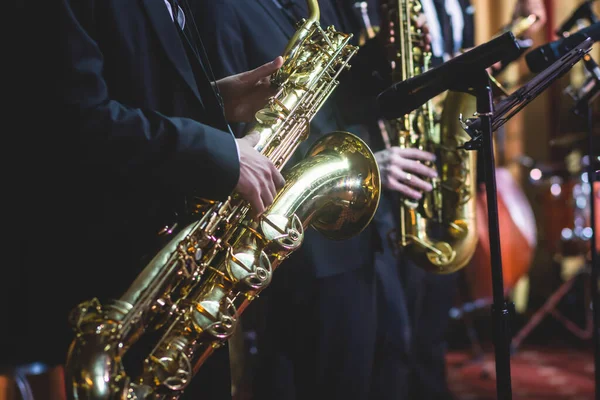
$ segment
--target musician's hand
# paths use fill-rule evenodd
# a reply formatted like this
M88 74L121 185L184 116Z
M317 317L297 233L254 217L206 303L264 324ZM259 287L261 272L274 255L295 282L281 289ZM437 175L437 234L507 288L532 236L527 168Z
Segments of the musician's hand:
M415 23L415 28L421 29L424 35L420 45L424 47L426 52L431 50L431 37L429 28L425 14L421 13L418 17ZM386 18L385 16L382 20L382 27L388 26L388 29L379 29L376 38L385 46L390 45L390 33L397 25L395 21L392 23L384 18ZM380 8L381 15L386 16L388 15L388 4L382 4Z
M223 98L226 119L230 122L249 122L254 120L254 114L267 103L267 99L276 93L277 89L271 86L270 81L270 76L282 66L283 62L282 57L277 57L276 59L253 70L234 75L218 80L216 83Z
M543 0L518 0L515 6L513 14L513 21L520 17L526 17L532 14L537 17L537 21L524 33L528 36L540 30L545 24L547 20L546 10L545 5Z
M425 51L431 51L431 37L425 14L421 13L423 14L420 14L416 21L415 26L423 32L423 40L420 44L425 47Z
M422 197L421 191L430 192L433 186L422 178L435 178L437 174L435 170L426 166L418 161L435 161L435 155L431 153L416 149L408 148L392 147L374 154L380 169L382 183L385 188L399 192L412 199L417 200Z
M285 182L281 174L269 159L254 149L254 146L258 143L259 135L257 132L251 132L243 138L237 140L240 162L240 176L235 191L245 200L249 202L252 208L252 216L255 217L261 214L266 208L272 204L273 200L277 193L283 186Z

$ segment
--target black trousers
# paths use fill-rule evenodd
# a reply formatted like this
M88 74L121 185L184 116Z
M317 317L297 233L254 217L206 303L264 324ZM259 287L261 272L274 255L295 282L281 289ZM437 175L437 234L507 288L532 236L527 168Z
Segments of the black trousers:
M401 335L407 320L406 308L395 306L384 296L382 277L377 268L366 267L322 279L311 279L299 269L284 269L277 272L271 287L266 292L266 329L259 337L259 365L253 390L254 398L264 400L305 400L317 398L352 400L402 399L406 398L408 371L406 348ZM398 296L402 297L402 288L395 269ZM400 309L404 309L404 315L398 315Z
M446 334L449 322L449 313L456 295L458 274L440 275L429 273L413 265L407 265L404 270L404 279L406 283L408 301L412 324L411 374L409 391L411 399L446 400L454 399L448 388L446 374Z
M231 389L231 382L229 350L228 344L215 350L214 352L201 368L191 381L180 398L182 400L232 400Z

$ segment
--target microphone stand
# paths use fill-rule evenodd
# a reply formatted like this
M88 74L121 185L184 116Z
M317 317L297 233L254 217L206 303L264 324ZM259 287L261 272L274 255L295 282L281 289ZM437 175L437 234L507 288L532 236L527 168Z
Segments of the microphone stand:
M486 185L489 239L490 245L492 283L493 295L492 316L496 374L497 395L499 400L512 400L510 364L511 344L511 317L514 313L514 304L505 301L499 225L495 167L492 134L542 92L553 82L567 72L578 61L586 56L592 44L591 39L587 39L575 48L504 100L494 107L490 77L484 68L475 73L464 74L458 81L458 86L450 89L469 93L477 97L477 112L474 119L470 119L465 122L460 118L464 130L473 138L461 147L467 150L481 150L483 154L484 170L484 177Z
M478 136L463 146L467 150L482 151L484 166L484 175L486 186L489 240L490 245L493 298L492 313L493 335L495 358L497 395L499 400L512 400L512 395L510 361L511 317L515 306L505 300L502 264L495 169L495 165L492 135L492 119L494 108L492 88L487 70L483 69L478 72L469 75L468 80L461 82L461 87L451 88L453 90L466 92L475 96L477 100L477 111L475 115L478 119Z
M588 155L589 160L587 173L590 186L590 223L592 231L591 239L591 290L593 314L593 331L594 353L595 375L595 398L600 400L600 297L598 281L600 277L600 261L596 244L596 238L598 234L595 224L595 217L597 210L595 210L595 183L597 179L595 167L593 139L594 133L593 112L593 108L592 104L600 89L600 78L597 65L589 54L586 54L583 59L586 67L596 83L591 88L587 88L582 95L579 96L575 105L572 110L574 114L587 118L588 144L589 148Z

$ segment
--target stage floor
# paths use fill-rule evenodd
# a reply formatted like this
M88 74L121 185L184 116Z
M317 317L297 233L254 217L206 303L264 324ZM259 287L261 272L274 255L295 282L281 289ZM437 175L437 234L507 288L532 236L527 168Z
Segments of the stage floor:
M548 346L540 347L523 346L511 359L511 369L513 400L594 400L594 362L592 350L575 349L566 347L558 348ZM465 351L449 351L448 356L448 374L449 384L457 400L497 400L496 392L495 369L493 350L489 348L486 352L482 362L469 362L472 353Z

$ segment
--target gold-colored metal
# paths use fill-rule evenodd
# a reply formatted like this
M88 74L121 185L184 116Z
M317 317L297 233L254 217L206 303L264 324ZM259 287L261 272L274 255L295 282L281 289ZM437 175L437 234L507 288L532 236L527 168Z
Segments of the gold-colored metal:
M510 31L517 38L522 39L529 28L531 28L538 19L536 15L532 14L526 17L519 17L515 19L510 23L501 28L498 33L495 34L492 39ZM509 93L505 86L500 83L495 77L490 75L490 79L492 86L492 92L494 97L504 97L509 96Z
M436 126L433 102L429 101L420 108L390 123L392 130L397 136L397 145L401 148L416 148L436 154L436 163L426 163L437 170L438 178L428 179L434 189L417 201L405 199L400 202L400 224L394 239L397 244L417 265L431 272L443 274L454 272L465 266L472 256L478 239L475 228L476 153L457 148L470 139L466 133L450 124L446 124L446 111L442 115L441 129ZM429 70L432 54L423 48L423 33L414 25L422 10L420 0L389 0L386 4L387 20L389 24L389 38L390 58L394 81L402 81ZM446 101L448 108L453 107L451 101ZM458 121L449 121L458 126Z
M433 186L432 192L424 194L420 201L405 200L400 203L400 226L396 236L397 243L416 264L432 273L445 274L455 272L467 265L474 253L478 240L476 232L476 185L477 153L459 148L470 139L459 122L458 115L472 115L476 110L475 98L468 93L448 92L443 101L439 130L435 127L433 102L429 101L416 111L390 123L398 138L398 146L406 148L417 148L435 153L437 157L435 164L430 164L438 171L438 178L428 180ZM423 7L418 0L387 0L387 21L392 21L389 28L392 67L394 81L403 81L427 70L430 65L431 54L422 49L423 34L413 25ZM519 37L538 19L533 16L517 19L511 24L503 28L502 32L509 30ZM496 79L490 77L495 96L507 96L508 92Z
M168 244L159 251L120 299L104 305L94 299L81 304L71 313L76 335L69 352L66 375L69 398L75 399L176 399L215 348L223 344L233 333L238 317L255 297L268 286L278 265L302 244L305 229L310 225L331 239L343 240L357 234L369 224L378 205L380 190L379 172L374 156L366 144L354 135L344 132L333 132L323 137L313 145L306 158L286 173L286 183L269 208L257 219L249 218L249 205L234 194L223 202L198 202L196 221L173 233ZM283 66L273 78L280 89L257 114L254 128L261 136L256 148L281 169L308 134L308 124L338 83L337 78L357 49L349 44L351 35L320 27L318 1L309 0L310 18L304 21L286 49ZM159 339L143 362L142 373L131 379L122 364L123 358L140 337L149 331Z
M512 32L515 37L520 38L525 34L527 30L533 26L538 19L537 15L531 14L526 17L520 17L516 18L509 24L500 29L500 30L492 39L497 37L507 32Z

